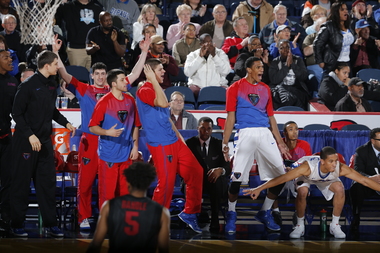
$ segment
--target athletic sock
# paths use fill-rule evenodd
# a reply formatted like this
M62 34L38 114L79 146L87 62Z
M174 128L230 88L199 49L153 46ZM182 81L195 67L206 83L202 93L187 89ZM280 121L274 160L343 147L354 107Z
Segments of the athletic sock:
M261 211L265 211L270 210L275 200L274 199L270 199L267 197L266 197L261 209Z
M304 225L304 221L305 217L304 216L300 218L298 216L297 218L297 225Z
M278 208L273 208L272 211L280 212L279 208L277 207Z
M332 215L332 220L331 224L335 225L340 223L339 222L340 216L336 216Z
M231 211L236 212L236 205L237 201L232 202L228 201L228 211Z

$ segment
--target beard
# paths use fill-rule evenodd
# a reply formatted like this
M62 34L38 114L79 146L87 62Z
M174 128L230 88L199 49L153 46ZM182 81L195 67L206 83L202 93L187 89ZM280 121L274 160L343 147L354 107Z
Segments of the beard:
M109 32L110 32L114 29L113 28L112 26L108 27L103 27L103 29Z

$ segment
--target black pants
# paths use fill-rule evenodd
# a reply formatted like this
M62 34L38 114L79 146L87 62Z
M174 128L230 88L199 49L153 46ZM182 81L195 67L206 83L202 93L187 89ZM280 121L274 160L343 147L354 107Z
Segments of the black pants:
M376 191L375 191L368 187L364 186L363 185L359 183L354 183L350 189L350 191L352 206L353 215L355 216L359 216L360 218L360 215L364 200L373 196L377 195Z
M24 137L23 134L16 131L14 136L12 149L14 157L11 191L11 206L12 228L21 228L24 226L25 216L28 208L30 188L30 180L32 177L36 191L37 199L43 222L45 227L57 226L56 213L56 203L55 199L56 181L56 177L53 152L53 148L51 140L41 144L43 145L39 152L32 151L32 149L28 138Z
M204 175L205 179L203 183L203 193L209 195L211 210L211 217L215 219L218 217L219 212L221 204L223 200L227 200L228 194L228 183L226 177L227 176L221 176L217 179L215 183L211 183L207 181L207 175Z
M12 159L11 144L12 136L10 132L7 136L0 140L0 186L1 184L0 191L0 199L1 219L7 222L10 221L10 197L11 175L12 170L11 165Z

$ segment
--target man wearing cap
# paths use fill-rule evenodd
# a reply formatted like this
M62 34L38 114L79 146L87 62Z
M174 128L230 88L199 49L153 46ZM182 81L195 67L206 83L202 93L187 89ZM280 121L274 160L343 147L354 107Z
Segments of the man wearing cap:
M372 4L371 6L370 4L366 5L366 0L357 0L352 4L351 17L351 21L350 25L351 31L355 36L357 32L355 31L357 22L362 19L366 20L370 25L370 27L371 33L370 31L371 36L378 37L379 33L378 28L378 26L373 16Z
M165 70L163 82L159 85L164 89L165 89L172 86L170 79L170 75L175 76L177 76L179 72L179 69L177 64L174 58L170 55L164 53L165 45L168 42L159 35L155 35L151 37L151 44L150 49L146 58L146 60L150 59L151 58L156 58L160 60ZM145 74L146 73L142 72L136 83L146 80Z
M296 22L288 20L287 17L287 11L286 6L279 4L274 7L273 13L274 17L274 21L265 26L261 31L259 35L259 37L263 45L264 49L269 48L272 43L275 42L274 35L278 26L282 25L286 25L290 27L291 36L292 38L298 34L299 32L300 34L298 39L298 43L302 45L303 41L307 34L302 26Z
M293 55L295 55L299 56L303 59L303 55L298 45L297 41L300 35L300 33L299 33L294 37L293 41L290 41L291 33L291 27L286 25L281 25L277 27L275 35L275 41L270 45L269 49L269 53L270 59L274 59L280 55L278 48L278 43L276 42L283 40L288 40L290 43L290 48Z
M375 39L374 37L370 36L370 24L366 19L361 19L356 22L356 38L355 42L351 45L350 52L350 61L353 75L356 76L356 74L359 70L369 68L379 68L378 59L378 55L380 55L380 50L379 52L380 44L380 40Z
M108 69L121 69L123 66L121 59L125 52L126 48L125 41L125 37L123 33L117 28L113 24L112 17L110 13L104 11L100 13L99 18L100 25L92 28L88 31L86 39L86 50L88 55L91 55L91 66L97 62L101 62L105 63Z
M348 86L348 92L343 98L338 101L335 107L334 111L357 112L369 112L373 111L370 104L369 103L364 97L363 99L364 91L364 86L363 88L364 81L357 77L354 77L349 81Z

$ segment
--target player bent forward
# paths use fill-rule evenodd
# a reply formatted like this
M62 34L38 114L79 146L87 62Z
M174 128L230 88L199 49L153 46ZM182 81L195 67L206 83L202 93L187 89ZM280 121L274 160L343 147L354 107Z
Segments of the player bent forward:
M304 221L304 217L306 205L306 199L311 184L315 184L324 196L326 200L331 200L334 196L333 203L333 215L329 228L330 233L336 238L345 238L346 236L340 227L339 222L340 215L345 201L345 196L344 187L339 178L340 176L344 176L375 190L380 191L380 184L368 178L363 176L351 168L344 164L339 162L337 153L335 149L331 147L324 147L321 151L320 156L306 156L296 161L301 165L285 174L275 178L253 189L244 189L245 195L250 195L252 199L256 199L262 190L275 186L294 179L298 177L296 184L298 194L296 200L297 224L295 228L290 234L290 238L299 238L304 235L305 228Z

